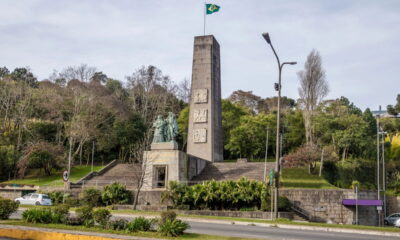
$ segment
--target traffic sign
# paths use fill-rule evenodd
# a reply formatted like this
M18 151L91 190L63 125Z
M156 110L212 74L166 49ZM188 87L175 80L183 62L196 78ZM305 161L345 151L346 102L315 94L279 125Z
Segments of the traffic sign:
M63 178L64 182L67 182L69 179L69 173L66 169L63 173Z
M275 173L274 174L274 169L271 168L270 171L269 178L270 182L270 186L272 186L274 181L274 177Z

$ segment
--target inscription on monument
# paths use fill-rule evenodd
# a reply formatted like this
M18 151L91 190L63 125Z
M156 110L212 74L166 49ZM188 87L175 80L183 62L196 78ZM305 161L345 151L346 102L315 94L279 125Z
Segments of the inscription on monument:
M206 143L207 141L207 129L203 128L201 129L194 129L193 132L193 142L196 143Z
M195 110L194 111L194 122L197 123L206 123L207 121L207 116L208 110L206 109L197 109Z
M194 89L194 103L207 103L208 99L208 93L207 89Z

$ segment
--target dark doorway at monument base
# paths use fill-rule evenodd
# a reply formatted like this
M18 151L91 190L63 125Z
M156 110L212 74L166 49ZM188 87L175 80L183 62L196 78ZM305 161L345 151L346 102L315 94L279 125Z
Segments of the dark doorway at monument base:
M164 165L160 166L154 166L154 170L155 182L154 180L155 186L153 187L158 188L165 188L166 186L166 166Z

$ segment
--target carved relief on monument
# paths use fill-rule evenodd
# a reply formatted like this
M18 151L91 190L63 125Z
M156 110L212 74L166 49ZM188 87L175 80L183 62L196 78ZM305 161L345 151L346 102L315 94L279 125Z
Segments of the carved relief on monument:
M194 89L194 96L193 94L194 98L194 103L207 103L208 99L208 93L207 89Z
M207 121L207 116L208 110L206 109L195 109L194 112L194 122L197 123L206 123Z
M207 141L207 129L203 128L201 129L194 129L193 132L193 142L196 143L206 143Z

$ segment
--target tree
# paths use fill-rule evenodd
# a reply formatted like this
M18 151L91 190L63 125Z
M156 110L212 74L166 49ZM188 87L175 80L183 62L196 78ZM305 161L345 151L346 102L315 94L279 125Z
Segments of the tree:
M232 93L228 98L228 100L239 105L248 109L253 113L258 113L259 107L260 109L259 105L261 101L261 97L258 96L253 94L252 91L248 91L238 90Z
M96 72L96 68L92 67L90 67L86 64L82 64L78 66L70 66L64 69L59 73L55 70L53 73L54 78L57 79L64 79L66 83L72 80L78 80L82 82L89 82L92 78Z
M0 67L0 80L1 80L10 73L8 69L9 68L4 67Z
M136 208L141 189L144 184L145 175L150 173L145 172L147 163L147 159L143 158L144 151L149 149L152 139L152 124L158 115L166 115L169 111L178 114L184 106L176 97L177 86L172 83L169 77L162 74L162 71L153 66L143 67L134 72L132 75L127 77L128 85L128 89L130 96L131 109L142 117L146 130L143 135L142 139L136 142L136 144L131 147L131 157L130 162L138 163L138 170L134 177L134 182L136 182L136 193L134 199L134 208Z
M187 106L181 111L177 120L178 123L179 133L178 139L180 139L182 144L182 150L183 152L186 148L188 134L189 116L189 106Z
M277 111L277 103L278 97L274 96L275 97L268 97L260 101L259 106L259 112L262 113L276 113ZM283 96L280 103L281 113L284 113L289 110L293 110L295 108L296 104L295 100L287 97Z
M43 141L39 141L30 145L25 149L21 158L18 164L19 171L19 175L23 177L25 174L27 167L32 168L43 169L46 175L51 175L53 169L59 169L60 167L65 165L63 154L63 148L60 146L54 145L48 142Z
M400 110L400 94L398 94L396 100L397 103L393 106L394 105L388 105L387 108L387 112L392 115L397 116L399 114Z
M230 132L230 138L225 148L233 154L252 159L256 157L263 157L265 153L266 134L268 126L274 126L274 122L276 122L276 115L271 115L259 114L254 116L252 115L247 115L240 118L240 124L234 128ZM274 140L273 138L274 134L273 128L270 132L270 144L273 144Z
M177 97L183 101L183 102L188 103L190 102L191 93L191 89L190 82L186 77L184 80L179 83L178 88Z
M303 145L306 142L304 141L305 137L304 121L301 110L295 109L297 110L292 110L286 111L284 115L283 116L283 148L282 150L283 154L290 152Z
M322 67L322 60L320 55L317 50L312 50L308 56L305 65L305 70L298 72L298 76L300 80L299 94L300 96L299 102L301 107L303 111L304 123L305 123L306 139L307 144L314 144L313 131L313 121L315 110L317 106L329 92L329 87L325 77L325 72Z
M246 115L250 115L250 111L246 108L237 104L232 103L231 101L225 99L221 101L222 109L222 128L223 132L224 150L224 158L227 159L234 159L232 158L239 156L231 151L227 150L227 145L230 141L231 135L231 130L239 126L241 117L242 117Z
M333 145L335 152L339 155L341 155L343 160L347 158L350 154L354 157L364 157L368 155L367 151L371 151L371 143L373 143L373 139L368 135L371 131L371 119L369 119L367 123L368 116L359 115L356 107L347 100L345 101L341 98L331 101L326 101L318 107L318 113L315 117L314 124L316 139L318 139L318 144L322 146Z
M13 72L10 74L10 78L15 81L19 82L23 82L29 86L32 87L36 87L37 85L37 78L30 72L29 68L15 68Z

